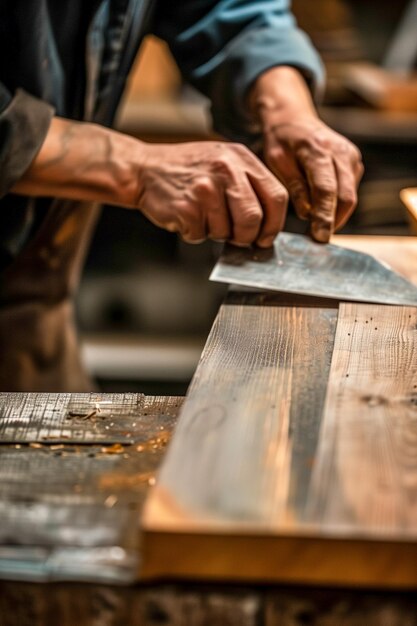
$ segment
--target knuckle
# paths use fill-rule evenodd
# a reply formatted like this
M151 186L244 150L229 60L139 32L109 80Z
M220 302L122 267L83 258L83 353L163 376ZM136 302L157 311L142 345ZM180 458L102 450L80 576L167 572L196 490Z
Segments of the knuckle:
M365 170L364 165L361 160L360 162L358 162L356 167L357 169L357 176L360 178L362 178L363 175Z
M305 140L301 140L296 150L296 157L302 162L316 164L325 161L327 162L328 158L324 151L320 147L310 143L308 140L304 139Z
M268 150L266 156L266 160L268 164L276 165L282 162L285 158L285 153L283 149L278 146L274 146Z
M239 155L244 156L252 156L252 154L250 150L242 143L231 143L233 144L229 144L232 150L238 153Z
M315 190L316 196L320 199L326 200L336 195L336 186L333 180L327 179L329 180L323 180L316 184Z
M233 160L230 154L222 154L217 156L214 160L212 164L213 171L218 175L225 177L229 177L233 172Z
M279 205L287 205L289 200L289 191L283 187L279 187L274 190L274 197ZM302 192L304 188L298 187L298 193Z
M241 217L241 227L247 229L252 229L257 227L260 225L262 218L262 214L260 210L254 207L253 208L249 208L242 212Z
M257 178L266 195L280 204L285 204L288 200L289 196L289 192L283 184L279 182L275 176L268 171L266 171L264 176Z
M213 182L209 176L204 176L197 179L194 186L196 192L200 195L207 195L212 193L214 188Z
M349 191L345 191L339 195L339 203L344 206L346 207L350 207L356 205L357 201L357 195L355 192Z
M317 150L322 151L328 151L331 149L332 143L331 139L327 133L317 133L313 138L312 146Z
M362 162L362 154L358 147L354 144L350 142L349 141L349 146L351 159L355 162L360 163Z

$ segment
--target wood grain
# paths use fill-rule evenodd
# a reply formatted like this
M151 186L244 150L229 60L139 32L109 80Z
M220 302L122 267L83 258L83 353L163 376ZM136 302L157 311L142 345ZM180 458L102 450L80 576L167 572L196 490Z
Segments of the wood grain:
M60 580L64 579L124 582L135 580L138 568L140 512L147 492L153 484L155 474L170 439L182 398L168 397L152 397L134 394L118 395L79 394L75 395L3 394L0 398L0 406L7 423L3 429L6 442L0 440L0 577L35 580ZM66 418L69 411L83 416L100 400L104 416L96 418L72 417L67 431ZM120 443L120 430L130 433L130 437ZM62 439L62 424L71 439ZM20 443L10 444L7 439L17 439ZM23 425L22 433L17 429Z
M311 521L325 527L327 532L369 535L376 537L417 540L417 308L342 304L340 309L320 440L308 505Z
M145 424L152 424L156 417L175 415L183 399L177 400L169 396L165 397L148 396L132 393L87 393L81 394L59 393L0 393L0 443L74 443L78 444L99 443L110 443L131 444L136 441L136 432L143 436ZM136 418L141 418L141 423L137 424Z
M225 530L235 533L257 530L267 533L279 527L292 528L295 519L302 514L309 485L311 462L314 457L331 356L337 309L310 307L266 306L226 304L222 307L213 327L191 386L181 419L155 490L145 512L144 527L151 532ZM153 545L160 558L161 546L168 546L159 538ZM162 568L174 564L171 557L165 564L159 563ZM151 574L154 564L149 564L146 574ZM205 563L210 570L211 558ZM210 575L206 567L204 573Z
M402 587L417 585L417 435L416 431L417 379L417 309L366 305L341 305L324 420L321 427L320 446L316 445L327 381L329 346L333 341L331 309L279 307L269 306L234 305L223 307L211 333L158 482L145 507L144 576L171 575L255 579L302 583ZM295 446L296 432L303 433L304 447ZM330 317L323 323L325 310Z
M295 506L300 497L297 488L304 491L309 479L304 467L293 460L299 456L312 458L324 398L337 312L332 309L224 305L214 325L192 384L182 418L160 479L158 493L176 497L172 509L167 501L167 514L186 519L192 527L203 513L210 515L214 524L217 513L221 523L261 524L268 528L285 519L288 513L287 504L290 500ZM290 494L290 474L293 462L292 489Z

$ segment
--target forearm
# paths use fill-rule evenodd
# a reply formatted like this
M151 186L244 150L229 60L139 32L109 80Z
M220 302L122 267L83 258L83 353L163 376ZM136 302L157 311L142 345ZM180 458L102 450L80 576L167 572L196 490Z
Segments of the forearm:
M300 117L317 117L316 110L308 87L301 73L295 68L284 66L277 66L265 72L259 77L250 91L248 104L251 116L259 122L265 131L274 125L289 123Z
M87 200L134 207L140 194L140 183L138 173L142 142L133 138L94 124L78 122L55 117L52 121L50 129L41 149L31 165L24 175L12 189L12 192L24 195L59 197L81 200Z

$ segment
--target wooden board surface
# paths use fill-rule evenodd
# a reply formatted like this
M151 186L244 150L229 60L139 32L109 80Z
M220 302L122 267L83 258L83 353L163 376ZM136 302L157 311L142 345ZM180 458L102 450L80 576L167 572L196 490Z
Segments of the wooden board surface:
M417 540L417 308L341 304L338 323L320 439L307 508L310 521L319 526L325 526L327 531L339 534L371 535L375 537ZM417 559L413 566L417 575Z
M140 557L139 542L140 512L148 489L153 486L155 474L170 438L183 398L146 396L139 394L0 394L0 412L4 417L0 429L0 577L35 580L87 580L120 582L133 581L136 577ZM97 414L97 403L103 409ZM67 427L67 417L71 413L71 418ZM11 445L10 440L20 442Z
M333 309L224 305L211 333L158 482L145 507L144 576L166 575L224 577L322 584L350 584L404 587L417 584L416 425L417 310L413 308L360 305L342 306L334 352L329 396L318 448L316 434L320 424L328 374L329 345L333 343ZM297 443L296 433L302 433L303 446ZM170 553L169 563L162 555Z
M137 434L142 437L146 426L153 428L154 419L163 416L176 415L177 410L171 397L159 397L133 393L91 393L87 394L53 393L0 393L0 443L69 443L78 444L99 443L103 444L107 443L134 444ZM135 421L140 416L140 425Z
M314 458L331 357L338 309L281 305L279 296L271 297L270 306L265 306L265 297L261 294L250 299L251 304L224 304L213 327L194 378L178 427L156 487L146 509L143 524L147 535L144 546L146 554L144 575L154 575L154 567L182 567L171 557L167 563L155 563L147 549L163 550L167 548L170 536L152 541L155 532L223 530L235 534L256 529L265 533L272 532L279 525L290 528L297 517L302 515L308 491L311 467ZM197 557L206 575L210 577L211 560ZM246 574L234 567L234 572L238 577ZM210 543L205 537L204 545L209 547ZM258 305L252 303L257 296Z

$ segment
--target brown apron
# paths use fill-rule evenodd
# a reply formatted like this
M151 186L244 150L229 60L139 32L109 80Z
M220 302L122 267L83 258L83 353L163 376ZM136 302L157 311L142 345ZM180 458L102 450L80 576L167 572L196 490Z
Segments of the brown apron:
M8 268L0 276L0 391L21 391L78 392L94 390L94 385L83 368L80 358L77 336L74 320L73 299L77 288L84 259L98 215L98 205L62 200L55 200L38 232Z

